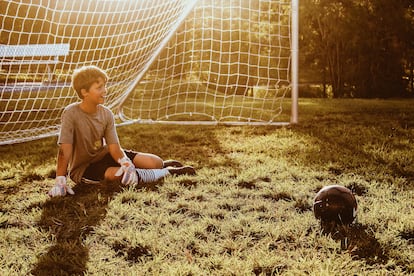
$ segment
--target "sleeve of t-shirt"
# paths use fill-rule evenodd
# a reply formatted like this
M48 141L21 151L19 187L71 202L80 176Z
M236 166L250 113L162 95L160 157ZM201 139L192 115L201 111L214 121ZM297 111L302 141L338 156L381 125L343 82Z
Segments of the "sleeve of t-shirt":
M73 144L74 134L74 123L72 116L70 116L71 111L70 113L69 111L65 109L62 114L61 121L60 134L59 132L58 144Z
M119 144L119 139L117 135L115 124L114 116L112 112L109 110L107 110L107 125L105 129L105 135L104 133L105 140L107 144Z

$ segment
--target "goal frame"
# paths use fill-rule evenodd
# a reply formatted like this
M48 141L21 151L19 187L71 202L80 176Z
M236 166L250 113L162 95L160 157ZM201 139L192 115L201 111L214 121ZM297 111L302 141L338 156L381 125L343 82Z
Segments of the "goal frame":
M291 117L290 124L298 124L298 109L299 87L299 0L292 0L291 9L292 7L291 24L292 28L291 37L291 58L292 60L291 79L292 92L291 97L292 102L291 107Z

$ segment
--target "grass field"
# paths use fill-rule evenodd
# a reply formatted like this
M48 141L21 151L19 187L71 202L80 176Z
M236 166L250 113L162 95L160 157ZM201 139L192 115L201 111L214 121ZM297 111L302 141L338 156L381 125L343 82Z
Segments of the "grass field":
M96 186L79 185L74 187L76 195L51 199L45 194L54 184L56 145L56 137L22 144L0 146L0 275L278 275L414 275L414 100L356 100L300 99L300 124L289 127L256 127L132 125L118 128L123 147L155 153L166 159L174 158L196 167L197 176L168 177L161 183L136 188L123 187L116 183L106 183ZM313 215L312 202L317 191L324 186L335 183L346 186L355 193L358 203L358 220L348 229L348 246L343 249L335 234L325 236Z

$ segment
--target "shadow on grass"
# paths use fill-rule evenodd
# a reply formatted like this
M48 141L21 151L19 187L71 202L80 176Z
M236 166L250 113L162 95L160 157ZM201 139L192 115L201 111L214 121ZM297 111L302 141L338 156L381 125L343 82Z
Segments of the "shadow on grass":
M108 183L99 185L90 185L82 184L74 187L75 195L57 198L53 198L43 205L43 211L38 226L52 233L54 241L54 243L44 255L39 256L38 262L32 271L32 275L83 275L86 270L86 266L88 259L88 249L84 246L83 241L85 237L101 220L106 214L106 210L108 203L115 194L120 191L122 187L116 183Z
M368 265L382 264L386 264L389 259L389 253L387 248L379 242L375 236L375 233L366 226L360 223L354 223L350 225L338 225L335 223L321 223L322 234L329 235L336 241L341 242L341 249L347 251L355 259L364 260Z

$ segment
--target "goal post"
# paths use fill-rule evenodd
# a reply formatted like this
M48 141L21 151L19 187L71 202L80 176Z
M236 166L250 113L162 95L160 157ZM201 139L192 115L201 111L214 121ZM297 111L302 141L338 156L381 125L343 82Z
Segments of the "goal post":
M83 65L96 65L104 69L109 76L106 104L116 115L118 125L133 123L193 124L282 125L297 123L298 79L297 55L298 51L297 0L155 0L151 1L105 0L54 1L50 0L9 0L0 2L2 26L0 40L0 145L27 141L58 134L62 110L68 104L79 100L70 85L72 71ZM43 50L24 57L11 49L49 47L53 49L60 45L68 45L70 51L58 54Z
M291 24L292 28L291 35L291 58L292 62L291 77L291 87L292 91L291 98L291 113L290 124L298 124L298 109L299 87L299 0L292 0L291 9Z

